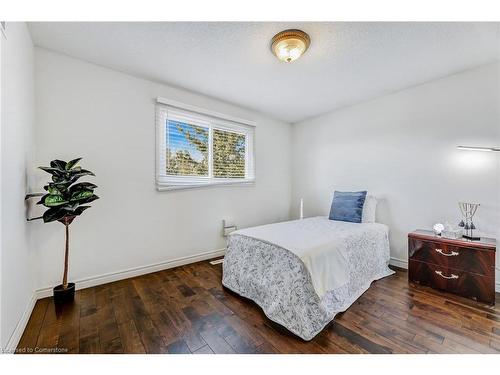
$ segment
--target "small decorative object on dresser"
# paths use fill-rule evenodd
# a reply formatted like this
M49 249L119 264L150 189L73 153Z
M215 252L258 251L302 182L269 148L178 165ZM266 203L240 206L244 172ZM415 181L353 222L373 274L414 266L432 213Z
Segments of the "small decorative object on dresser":
M433 231L417 230L408 235L409 281L414 282L490 304L495 304L495 263L496 239L483 237L480 241L473 241L462 238L458 239L448 239L435 235Z
M459 205L463 218L464 219L460 221L459 226L465 230L463 237L470 240L479 241L481 238L473 235L473 232L476 228L472 220L480 204L472 203L459 202Z
M455 227L448 223L446 223L446 224L440 235L444 238L451 239L459 239L463 237L463 229L460 227Z
M445 227L444 225L440 223L436 223L433 227L434 233L437 235L441 235L442 231L446 228Z

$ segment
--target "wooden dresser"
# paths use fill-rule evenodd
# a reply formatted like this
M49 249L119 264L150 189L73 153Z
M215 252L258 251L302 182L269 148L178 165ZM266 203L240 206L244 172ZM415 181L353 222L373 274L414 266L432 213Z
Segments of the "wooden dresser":
M446 239L436 235L432 231L418 230L408 235L409 280L417 283L491 304L495 304L495 263L496 241L491 238L481 238L481 241L472 241L464 239Z

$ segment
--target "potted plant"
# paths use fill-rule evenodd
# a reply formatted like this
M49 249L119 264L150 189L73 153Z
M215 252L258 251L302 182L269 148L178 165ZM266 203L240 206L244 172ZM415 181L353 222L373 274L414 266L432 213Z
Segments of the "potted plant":
M53 289L54 297L54 302L59 303L70 301L74 300L75 287L75 283L68 283L67 277L68 273L69 239L69 226L77 216L81 215L86 209L90 208L89 203L99 198L98 196L94 194L94 190L97 186L89 182L77 182L82 176L94 176L93 172L83 169L76 164L82 159L78 158L67 162L60 160L54 160L50 162L50 167L38 167L51 175L53 180L43 187L48 192L43 195L38 203L48 208L43 215L43 220L45 223L58 221L65 225L65 247L64 268L62 284L57 286Z

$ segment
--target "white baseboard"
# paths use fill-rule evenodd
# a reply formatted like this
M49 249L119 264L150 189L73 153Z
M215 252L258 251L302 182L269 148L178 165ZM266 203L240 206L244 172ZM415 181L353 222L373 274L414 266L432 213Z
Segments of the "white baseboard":
M31 297L27 304L23 313L7 343L5 349L5 353L13 353L17 347L26 327L34 307L36 303L37 299L36 293L34 292Z
M225 254L225 249L217 249L219 250L210 251L193 255L144 266L132 268L125 270L86 278L74 281L76 285L77 290L83 289L95 286L125 279L172 268L221 256ZM36 290L36 298L39 299L51 296L53 287L52 286Z
M401 259L393 257L391 257L390 260L389 264L400 268L407 269L408 269L408 261L406 260Z
M390 260L389 264L400 268L407 269L408 269L408 261L406 260L401 259L393 257L391 257ZM498 272L496 272L495 292L500 293L500 278Z

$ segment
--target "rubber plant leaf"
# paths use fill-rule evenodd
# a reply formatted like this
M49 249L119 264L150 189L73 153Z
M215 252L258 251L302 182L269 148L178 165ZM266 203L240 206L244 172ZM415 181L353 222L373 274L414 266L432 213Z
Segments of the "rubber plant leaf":
M68 204L60 208L63 210L67 211L68 213L68 214L74 211L80 204L76 202L71 202L73 203L68 203Z
M100 198L97 195L93 194L93 195L84 200L77 202L80 204L86 204L96 200Z
M50 195L62 195L61 191L57 188L55 184L53 184L48 186L48 191Z
M51 194L46 194L44 195L43 195L39 201L38 200L37 204L44 204L45 199Z
M49 193L44 195L38 204L42 204L48 208L43 217L45 222L58 221L68 225L68 218L73 218L79 215L89 207L86 204L100 198L93 193L96 185L89 182L75 182L80 178L84 176L95 176L92 172L82 168L78 164L82 158L77 158L67 162L60 160L54 160L50 163L50 167L41 167L41 169L52 175L52 181L45 185L44 189Z
M77 216L82 214L86 209L91 208L91 206L80 206L78 207L73 211L73 215Z
M82 158L77 158L72 160L67 163L65 169L68 170L72 169Z
M50 166L53 168L57 168L63 171L66 169L66 164L68 164L64 161L60 160L58 160L57 159L50 162Z
M67 177L66 179L66 175L58 174L53 174L52 177L53 182L58 183L65 184L70 182L70 181Z
M89 190L93 190L98 187L94 184L89 182L80 182L74 184L69 188L69 192L72 193L82 189Z
M80 178L87 175L91 176L95 176L94 175L92 172L85 170L81 170L81 172L71 175L70 179L68 180L72 183L75 182Z
M93 194L94 193L90 190L81 190L83 191L78 191L72 194L70 200L72 202L84 200L92 196Z
M54 207L49 209L43 214L43 221L46 223L59 220L63 218L67 215L67 211L64 210L58 207Z
M66 200L60 195L53 195L49 194L45 199L43 204L48 207L55 207L63 205L68 203L68 200Z
M65 173L64 172L57 168L49 167L39 167L39 169L43 170L48 173L52 174L54 176L61 176Z
M67 171L70 175L75 174L81 171L83 169L79 166L75 166L75 167Z
M51 185L56 187L60 190L62 191L66 190L67 186L68 184L69 186L69 181L64 179L56 182L52 182L47 186L51 186Z

